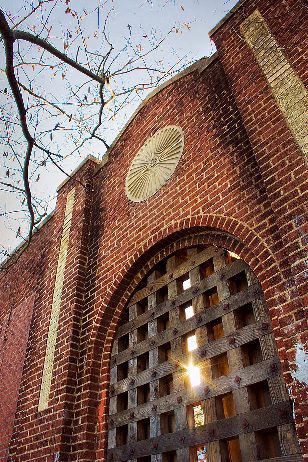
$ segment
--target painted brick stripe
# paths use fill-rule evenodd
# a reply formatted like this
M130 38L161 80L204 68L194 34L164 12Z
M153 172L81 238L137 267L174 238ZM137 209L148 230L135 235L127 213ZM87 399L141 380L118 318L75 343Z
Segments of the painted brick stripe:
M308 96L304 85L295 72L287 60L278 44L274 38L260 13L257 9L240 25L241 31L246 41L252 49L253 53L265 76L279 107L282 112L297 143L305 156L308 156Z
M66 206L61 239L55 284L53 296L53 300L49 328L43 373L40 394L38 410L41 411L48 407L48 403L51 385L55 350L59 320L63 285L66 261L67 256L69 239L75 194L75 189L72 189L67 196Z

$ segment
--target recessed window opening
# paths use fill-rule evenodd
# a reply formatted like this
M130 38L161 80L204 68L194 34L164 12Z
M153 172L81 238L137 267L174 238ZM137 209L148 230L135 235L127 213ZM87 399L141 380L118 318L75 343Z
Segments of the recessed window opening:
M235 314L235 318L236 326L238 329L246 326L255 323L255 318L252 305L251 303L248 303L236 309L234 313Z
M211 358L211 365L212 375L213 379L218 378L222 376L228 375L229 371L229 365L228 360L227 353L223 353L223 354Z
M187 406L187 423L189 428L193 428L201 426L203 426L205 423L204 405L203 402L199 402L192 405Z
M197 349L198 347L196 335L195 331L192 331L183 336L182 341L182 347L183 353L188 353L193 351Z
M204 279L210 276L214 273L214 267L213 258L210 259L203 263L199 266L200 276L201 279Z
M167 312L157 318L157 332L159 333L164 331L168 329L170 324L169 317L169 312Z
M162 462L177 462L177 458L176 451L170 451L162 454Z
M163 260L156 265L155 266L155 271L159 273L160 276L158 277L162 276L167 273L166 264L167 263L166 259L164 260Z
M121 412L122 411L127 410L128 406L128 392L124 392L117 395L117 412Z
M150 438L150 419L148 418L144 418L146 419L139 420L137 423L137 441L145 440L149 438Z
M192 306L193 305L190 305L185 308L185 316L186 320L189 319L194 316L194 310Z
M128 425L126 424L127 425L123 425L116 428L116 442L117 446L126 445L128 440Z
M163 303L167 301L168 299L168 287L166 286L164 286L156 292L156 300L157 304Z
M242 271L229 279L228 282L230 293L231 295L235 294L244 290L248 287L248 284L246 275L245 271Z
M139 405L147 403L149 400L150 402L150 384L148 383L144 384L144 385L137 387L137 404Z
M217 287L213 287L213 288L205 292L203 297L204 299L205 308L206 307L210 307L215 305L219 303L219 299L217 289Z
M118 327L119 327L128 322L129 320L129 309L127 308L123 310L120 318L118 323Z
M147 352L143 354L138 356L137 359L137 373L139 373L149 368L149 352Z
M228 265L237 260L241 258L238 255L231 251L225 251L225 261L227 265Z
M232 392L230 392L225 394L217 396L215 399L216 415L218 420L227 418L231 417L235 415L235 408L233 396Z
M253 410L260 408L269 406L272 404L270 394L268 383L266 380L265 381L259 382L255 384L253 384L247 387L248 391L248 396L250 405L250 409Z
M145 456L143 457L137 458L137 462L151 462L151 456Z
M234 438L231 438L223 440L220 441L220 445L221 459L224 462L243 462L242 459L239 441L238 437Z
M243 364L245 368L246 367L261 362L263 359L259 341L260 340L256 339L250 342L249 342L241 347Z
M200 385L201 383L201 374L200 369L198 366L191 364L189 364L187 370L189 381L191 387L196 387Z
M193 334L188 336L187 339L187 351L189 352L193 351L198 348L197 342L196 335L195 333Z
M279 439L278 432L276 427L272 428L255 432L255 436L257 445L257 459L269 459L282 456L282 454Z
M162 363L171 359L171 346L170 342L168 342L158 347L158 357L159 363Z
M183 263L187 261L188 259L187 249L182 249L176 252L176 264L179 266Z
M129 334L126 334L118 338L118 351L119 353L125 350L129 347Z
M168 375L163 377L159 379L159 396L162 397L169 395L173 392L173 378L172 374L170 374Z
M189 449L191 450L190 451L190 455L189 462L196 462L201 461L212 462L207 456L208 454L206 445L200 445Z
M145 298L137 302L137 316L139 316L146 312L148 309L148 300L149 299Z
M187 303L180 306L180 309L179 314L180 320L187 320L194 316L194 310L191 301Z
M207 331L208 339L209 341L213 341L218 339L224 337L224 331L222 322L222 318L221 317L207 324Z
M160 416L160 433L163 434L172 433L176 431L176 424L174 411L170 411L168 412L162 413Z
M120 381L126 379L128 376L128 362L123 362L125 363L118 364L117 367L117 381Z
M148 324L145 324L137 328L137 341L140 342L141 342L147 339L148 337Z
M191 287L191 281L189 275L189 273L188 273L183 276L182 277L180 280L181 287L179 288L183 291L185 291Z

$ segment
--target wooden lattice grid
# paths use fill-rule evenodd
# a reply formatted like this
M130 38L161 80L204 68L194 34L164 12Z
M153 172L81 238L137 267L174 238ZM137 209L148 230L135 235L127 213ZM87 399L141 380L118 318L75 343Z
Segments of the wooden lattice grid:
M245 263L224 249L211 246L205 248L197 247L179 251L155 267L145 280L145 287L139 288L132 297L123 316L123 323L117 330L112 352L110 382L108 460L140 462L189 462L204 460L211 462L233 462L265 460L275 457L275 462L282 461L294 462L302 460L295 434L289 398L282 379L275 343L271 331L271 324L261 288L256 278ZM192 388L186 368L190 362L200 368L201 384ZM195 346L189 351L188 338Z

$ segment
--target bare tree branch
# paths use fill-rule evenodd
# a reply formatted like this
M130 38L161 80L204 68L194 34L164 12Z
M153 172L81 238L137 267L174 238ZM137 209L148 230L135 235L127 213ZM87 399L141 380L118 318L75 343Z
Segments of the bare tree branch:
M29 183L29 164L34 144L34 140L31 135L28 129L26 117L26 111L23 100L14 71L14 63L13 65L14 54L13 45L15 40L13 33L8 24L2 11L0 11L0 30L5 44L6 60L6 73L18 110L21 125L23 133L27 142L27 149L24 163L23 174L24 184L30 218L29 235L29 242L30 242L33 231L35 220L31 197L31 191Z
M41 47L59 59L95 81L101 84L104 83L104 78L92 72L88 69L78 63L74 60L70 58L64 53L60 51L45 40L40 38L37 36L27 32L17 30L12 32L14 39L19 39L24 40L30 43L32 43ZM4 16L0 9L0 15Z

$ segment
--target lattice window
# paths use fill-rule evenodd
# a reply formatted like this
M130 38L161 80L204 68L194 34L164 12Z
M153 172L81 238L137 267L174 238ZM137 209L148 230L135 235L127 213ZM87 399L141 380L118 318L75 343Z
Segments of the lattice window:
M280 368L268 313L264 304L262 291L255 277L246 264L235 255L222 249L211 246L206 248L199 247L182 250L161 262L147 277L142 287L132 297L123 316L123 323L118 329L112 350L110 387L109 418L108 461L155 462L240 462L266 460L274 458L276 462L301 460L294 430L289 399L280 372Z

